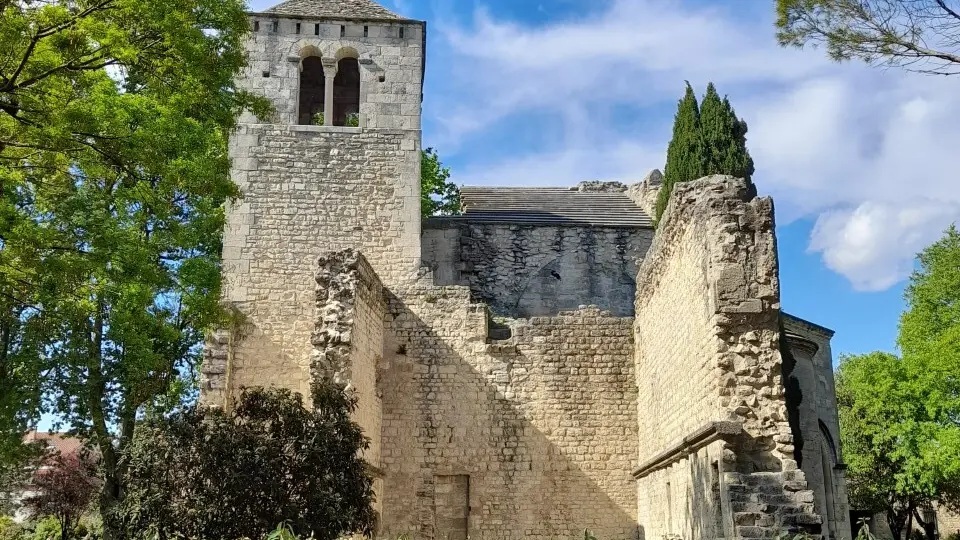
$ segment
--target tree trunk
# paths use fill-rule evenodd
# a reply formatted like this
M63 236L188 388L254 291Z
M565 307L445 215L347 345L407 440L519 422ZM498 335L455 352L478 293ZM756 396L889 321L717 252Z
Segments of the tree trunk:
M61 531L60 540L69 540L70 534L71 524L71 520L68 515L58 520L61 527Z
M93 354L90 360L87 399L91 413L94 438L101 455L101 461L103 484L99 502L99 509L103 525L103 540L118 540L122 537L115 525L113 513L121 498L121 483L118 454L108 427L104 411L104 397L107 391L102 370L102 355L104 323L102 313L103 308L101 304L93 325L91 350Z
M887 509L886 514L887 523L895 540L901 540L904 526L904 518L895 510L897 509L891 507Z
M914 511L914 515L917 521L923 529L927 540L936 540L937 536L937 531L936 520L932 519L928 521L924 520L919 510L915 509Z

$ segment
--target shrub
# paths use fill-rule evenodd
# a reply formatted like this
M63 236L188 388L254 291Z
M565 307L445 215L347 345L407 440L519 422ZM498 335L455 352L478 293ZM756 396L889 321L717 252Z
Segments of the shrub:
M23 530L21 526L14 522L12 518L8 516L0 516L0 540L18 540L22 538Z
M63 540L75 537L74 529L78 527L81 518L88 509L99 486L99 481L96 476L96 466L92 459L84 453L72 452L67 454L55 454L43 461L44 466L36 472L29 488L34 494L26 498L23 503L25 507L33 517L47 517L55 519L59 523L57 537ZM58 534L62 527L64 535Z
M139 427L124 459L128 469L128 490L115 519L132 538L151 533L164 537L211 539L263 538L282 522L299 535L331 540L349 533L371 533L374 522L372 481L359 454L369 446L360 429L349 417L357 400L329 381L314 388L314 410L305 410L301 396L286 390L244 390L230 414L214 410L189 410L168 418L148 420Z
M32 535L23 537L27 540L60 540L62 530L60 521L53 516L48 516L38 521L34 526Z

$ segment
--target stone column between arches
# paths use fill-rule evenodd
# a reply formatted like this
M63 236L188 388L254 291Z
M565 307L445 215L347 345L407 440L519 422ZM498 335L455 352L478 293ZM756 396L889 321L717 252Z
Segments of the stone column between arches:
M333 125L333 118L334 110L333 106L334 94L334 83L337 72L337 61L332 58L322 58L325 81L324 114L324 121L323 125L328 126Z

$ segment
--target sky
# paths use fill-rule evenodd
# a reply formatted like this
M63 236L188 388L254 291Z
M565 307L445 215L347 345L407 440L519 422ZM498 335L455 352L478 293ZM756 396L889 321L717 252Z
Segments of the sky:
M783 310L835 330L833 355L894 349L905 281L914 266L914 255L960 216L960 189L954 188L957 153L960 149L960 78L939 77L828 60L821 49L781 49L774 39L773 0L381 0L382 4L407 17L429 21L423 124L424 147L435 147L459 185L536 185L571 186L583 180L640 181L652 168L662 168L676 106L688 80L700 96L711 80L749 124L748 146L757 166L754 178L761 196L772 196L776 204ZM262 10L277 2L253 0L251 9Z

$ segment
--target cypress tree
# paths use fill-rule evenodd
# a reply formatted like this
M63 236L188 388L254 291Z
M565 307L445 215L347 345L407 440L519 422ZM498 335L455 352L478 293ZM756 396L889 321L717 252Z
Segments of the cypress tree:
M692 87L687 83L686 94L679 104L674 126L673 137L668 148L663 185L658 196L655 219L659 221L670 197L674 184L684 182L715 174L723 174L745 179L755 195L752 179L754 163L746 147L747 123L737 117L727 97L721 100L713 83L709 84L699 108Z
M721 174L728 174L739 178L743 178L752 185L752 175L755 169L753 160L746 146L746 136L748 129L747 122L738 118L728 99L725 97L722 102L724 114L729 118L730 135L725 146L717 148L722 157L720 164Z
M656 221L660 219L668 201L673 187L676 183L693 180L704 176L705 167L706 163L703 144L700 132L700 113L698 103L692 87L687 81L685 95L679 102L674 124L672 138L668 147L663 183L659 193L656 208Z
M716 91L714 84L710 82L701 103L701 133L704 149L706 165L704 171L706 175L723 174L723 161L731 138L731 134L734 128L730 117L724 109L723 102Z

